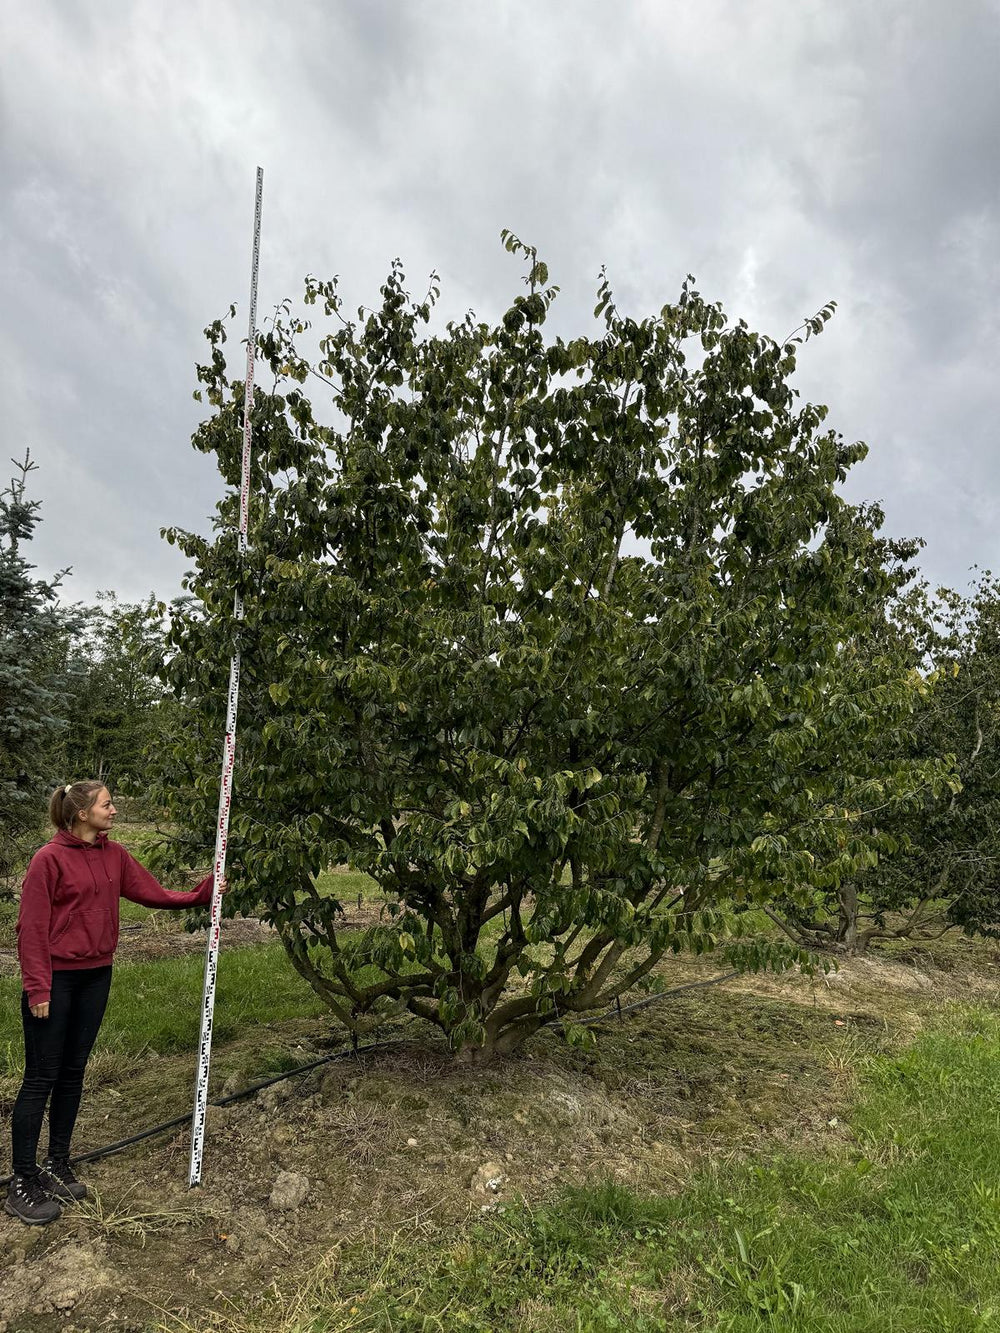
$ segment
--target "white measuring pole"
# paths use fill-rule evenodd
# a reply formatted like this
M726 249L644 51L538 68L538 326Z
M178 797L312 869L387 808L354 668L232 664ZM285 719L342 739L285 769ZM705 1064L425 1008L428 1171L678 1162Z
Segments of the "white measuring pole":
M236 640L231 661L215 852L211 920L206 951L198 1064L190 1152L189 1187L200 1184L206 1120L213 1020L220 934L221 898L218 885L225 872L234 764L240 669L239 625L244 615L243 601L238 581L235 596L234 613ZM263 179L263 170L257 167L256 189L244 407L238 555L238 563L241 568L247 548L248 513L251 453L251 414L253 405L257 290Z

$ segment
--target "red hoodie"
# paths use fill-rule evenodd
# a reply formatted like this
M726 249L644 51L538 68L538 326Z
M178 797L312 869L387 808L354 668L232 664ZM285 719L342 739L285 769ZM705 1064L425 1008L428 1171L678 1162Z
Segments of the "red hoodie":
M188 893L167 890L119 844L100 833L92 844L61 830L33 856L23 882L17 929L18 953L22 977L29 1004L36 1005L50 1001L52 971L93 968L110 965L119 937L119 900L121 896L151 908L183 908L211 902L212 875Z

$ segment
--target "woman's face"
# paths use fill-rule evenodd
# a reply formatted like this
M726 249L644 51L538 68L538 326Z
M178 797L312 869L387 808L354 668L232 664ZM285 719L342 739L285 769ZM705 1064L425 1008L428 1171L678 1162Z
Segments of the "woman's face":
M111 828L116 812L108 788L102 787L98 793L94 802L89 809L79 814L76 820L76 831L84 833L89 830L94 834L107 831Z

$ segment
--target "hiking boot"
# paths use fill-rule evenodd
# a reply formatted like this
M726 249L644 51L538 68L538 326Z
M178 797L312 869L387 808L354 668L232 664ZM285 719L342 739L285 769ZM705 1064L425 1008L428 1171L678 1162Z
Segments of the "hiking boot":
M59 1203L47 1193L40 1174L29 1176L15 1174L10 1182L4 1208L7 1213L29 1225L45 1225L54 1221L60 1216L62 1210Z
M45 1159L41 1168L42 1186L52 1198L62 1201L70 1202L86 1198L88 1194L87 1187L76 1178L67 1158L50 1158Z

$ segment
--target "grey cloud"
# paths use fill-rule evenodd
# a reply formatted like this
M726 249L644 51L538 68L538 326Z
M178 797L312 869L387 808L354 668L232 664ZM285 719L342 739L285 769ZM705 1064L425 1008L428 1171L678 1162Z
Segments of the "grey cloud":
M622 306L644 313L674 296L686 271L731 312L780 337L831 296L841 301L837 321L802 357L802 393L830 402L832 423L872 444L871 458L850 482L851 494L884 498L891 528L928 536L925 565L936 579L960 580L971 562L996 563L995 381L1000 224L997 196L997 5L979 2L739 0L499 2L307 0L283 8L225 0L156 5L38 0L0 33L5 59L0 214L4 315L0 336L10 454L33 445L45 509L36 555L48 568L75 562L74 596L110 584L126 595L175 592L181 564L156 535L166 522L204 528L219 490L212 468L187 445L199 409L190 400L202 326L236 300L245 312L254 165L266 167L260 310L299 290L304 272L340 273L351 302L372 301L391 256L402 255L414 289L438 267L447 311L494 314L518 288L520 271L497 243L505 224L538 246L564 290L555 319L565 329L589 317L596 271L606 261Z

